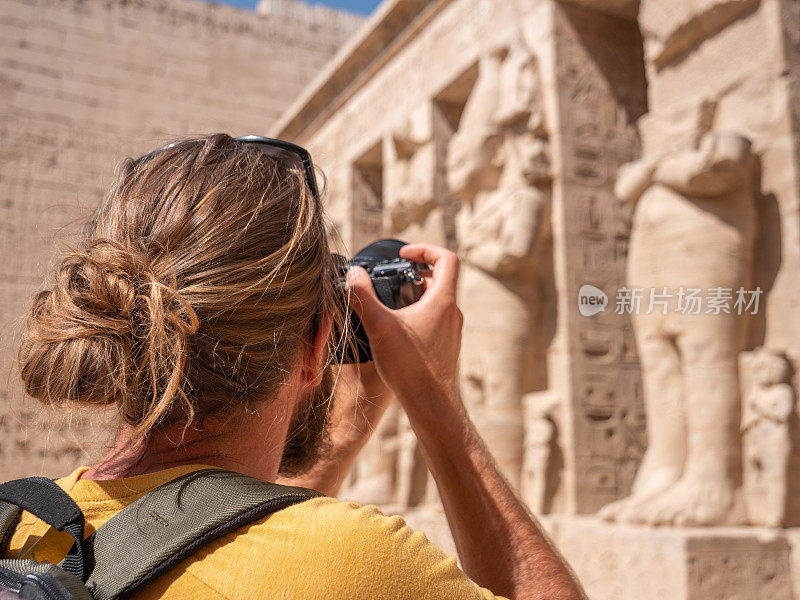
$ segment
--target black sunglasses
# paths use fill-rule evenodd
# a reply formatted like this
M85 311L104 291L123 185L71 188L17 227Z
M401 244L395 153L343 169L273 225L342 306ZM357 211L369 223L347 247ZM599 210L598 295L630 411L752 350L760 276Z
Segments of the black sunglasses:
M315 200L319 202L320 198L313 165L310 154L305 148L290 142L278 139L252 135L233 138L238 142L258 144L287 153L294 155L294 158L299 158L305 174L307 184ZM180 141L157 149L136 159L136 162L146 159L164 150L171 148L180 143Z

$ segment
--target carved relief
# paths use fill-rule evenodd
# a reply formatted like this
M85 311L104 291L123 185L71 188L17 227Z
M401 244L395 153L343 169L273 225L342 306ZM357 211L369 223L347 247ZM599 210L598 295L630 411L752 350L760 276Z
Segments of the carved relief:
M618 200L613 192L613 182L618 166L633 159L639 152L639 136L633 124L646 108L642 73L630 68L641 55L641 41L634 25L562 4L558 22L556 79L559 107L561 166L554 211L561 211L563 222L559 225L564 242L559 259L563 270L559 275L565 287L559 292L572 304L582 286L590 283L608 294L611 308L591 317L579 316L566 326L571 393L565 395L570 444L565 449L565 470L575 477L564 490L564 508L590 514L628 492L645 443L637 360L629 316L613 313L614 292L624 285L631 220L631 207ZM606 400L606 417L599 418L596 400L601 389L613 392Z
M386 193L386 211L387 229L392 232L401 232L413 223L422 222L435 205L436 150L433 137L433 107L429 102L409 114L398 124L391 129L387 144Z
M561 402L551 391L526 393L523 400L525 431L524 451L520 487L520 494L530 509L538 515L546 511L548 497L552 490L553 482L549 480L548 474L551 470L552 448L555 441L556 430L552 417Z
M751 524L774 527L784 524L787 495L788 461L791 450L789 421L795 405L794 391L790 383L791 375L791 366L783 354L764 349L742 353L739 364L742 387L742 416L741 427L743 446L743 497L748 518Z
M703 600L750 600L754 598L768 598L772 600L792 600L791 585L788 580L791 569L788 549L784 540L775 540L761 545L754 539L749 540L736 540L728 544L727 550L704 548L713 544L690 544L687 563L689 588L686 598L699 598ZM692 548L696 545L701 548Z

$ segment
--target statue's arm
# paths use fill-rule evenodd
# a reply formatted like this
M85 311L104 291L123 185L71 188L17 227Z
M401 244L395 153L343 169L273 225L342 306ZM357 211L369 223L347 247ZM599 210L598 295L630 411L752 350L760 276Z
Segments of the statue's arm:
M725 196L739 189L747 183L747 178L753 165L753 157L750 143L746 138L732 134L708 134L701 140L700 147L696 150L675 153L660 161L654 175L656 181L688 196L709 197Z
M731 169L721 168L725 166L716 164L698 152L692 151L678 154L664 159L658 167L654 176L655 181L675 190L682 194L690 196L717 196L725 193L731 189L733 183L737 176Z
M615 185L615 195L621 200L629 203L635 205L641 196L651 184L653 180L653 175L657 167L657 163L655 159L642 159L640 160L623 165L619 168Z

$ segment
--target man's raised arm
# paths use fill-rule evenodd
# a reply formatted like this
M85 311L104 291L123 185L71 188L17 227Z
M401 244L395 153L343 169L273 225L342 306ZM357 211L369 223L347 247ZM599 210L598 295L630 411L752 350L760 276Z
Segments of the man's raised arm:
M448 250L427 244L406 245L401 251L402 258L431 264L433 272L421 301L398 310L390 310L379 301L366 272L358 268L349 269L348 284L354 296L353 304L366 329L379 374L396 395L407 413L437 485L464 570L475 582L497 594L518 600L578 600L586 598L579 583L563 559L548 540L542 529L502 476L468 416L458 393L458 360L463 319L456 303L456 288L459 265L457 256Z

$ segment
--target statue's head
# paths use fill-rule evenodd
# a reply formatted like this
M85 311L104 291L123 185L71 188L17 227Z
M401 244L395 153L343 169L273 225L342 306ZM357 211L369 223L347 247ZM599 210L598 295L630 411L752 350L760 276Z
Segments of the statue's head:
M547 142L538 59L522 40L515 40L492 50L480 60L478 78L469 98L458 131L451 141L448 156L448 183L455 194L467 199L479 191L496 189L507 169L517 170L523 182L534 185L550 178L550 164L547 152Z
M760 387L766 387L782 383L787 383L791 377L791 371L789 363L783 354L776 352L762 349L751 354L750 357L751 362L750 369L754 382Z
M540 137L546 137L544 125L540 72L537 58L534 53L520 42L500 51L502 58L500 65L500 97L493 120L502 130L529 131Z

